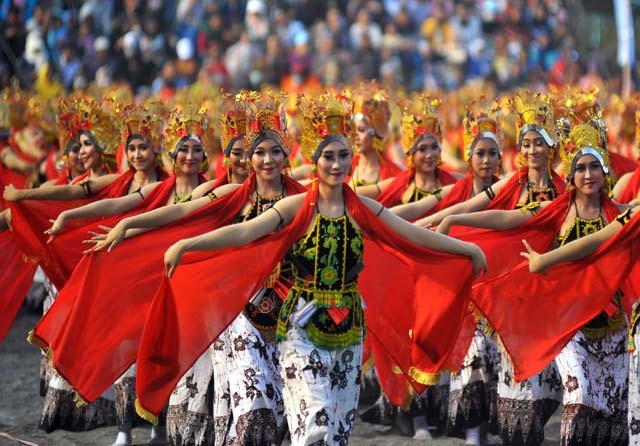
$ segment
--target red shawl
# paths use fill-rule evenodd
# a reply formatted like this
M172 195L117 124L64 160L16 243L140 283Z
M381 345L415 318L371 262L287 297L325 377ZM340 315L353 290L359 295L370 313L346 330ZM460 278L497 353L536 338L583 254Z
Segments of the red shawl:
M548 365L560 352L577 331L607 307L617 290L622 289L626 297L635 299L640 293L640 265L637 260L640 253L640 218L634 217L618 233L599 248L596 252L582 260L564 263L552 268L544 275L530 273L527 261L523 262L506 274L495 279L474 290L474 300L499 334L513 365L515 379L519 381L534 375Z
M375 199L386 207L392 207L396 205L402 204L402 198L409 185L413 180L415 176L415 168L411 168L398 173L394 179L382 193ZM450 173L440 169L438 169L436 174L439 183L443 186L456 183L457 179Z
M519 253L523 251L522 239L526 239L537 252L544 252L548 250L559 233L573 199L575 191L571 190L564 193L536 215L520 226L504 231L455 227L451 235L461 239L475 243L480 246L487 258L488 270L487 275L475 281L472 294L473 303L503 337L500 327L495 325L495 321L504 319L505 315L514 316L512 306L523 305L520 294L509 291L507 285L499 291L493 289L494 285L490 286L486 283L502 284L510 271L523 261ZM604 212L608 221L612 221L619 212L617 206L603 194L602 197ZM532 315L539 314L540 309L536 300L532 299L525 301L533 308L526 308L518 317L528 318L528 310ZM460 337L456 349L456 356L464 355L472 337ZM474 335L469 330L470 326L476 327L473 318L469 317L465 322L466 327L464 331L469 336ZM539 329L546 326L545 318L541 318L536 320ZM574 281L567 281L566 287L573 287ZM551 307L545 307L542 313L551 311ZM495 278L503 278L499 282ZM514 284L510 280L508 285Z
M77 200L60 201L52 200L25 200L10 203L15 234L25 256L41 265L47 275L58 289L62 287L79 260L85 247L81 242L87 238L87 231L97 229L98 224L113 225L124 216L146 211L164 205L168 199L168 194L172 192L175 181L174 176L166 180L152 191L144 200L126 214L102 219L80 219L70 222L62 233L58 234L51 243L47 243L48 236L43 232L51 226L50 219L54 219L63 211L106 198L116 198L127 194L134 172L129 172L122 175L93 196Z
M2 296L0 299L0 343L2 342L18 312L31 286L36 269L36 264L26 263L18 253L19 249L13 233L8 230L0 232L0 266L2 273L0 276L0 288L2 291Z
M256 187L255 174L251 176L239 189L208 204L175 222L124 241L110 253L102 251L83 257L64 288L60 292L54 304L34 329L34 343L54 352L53 364L56 369L86 401L93 401L103 393L135 360L144 322L150 303L164 272L163 255L169 246L178 240L195 236L232 223L249 200ZM288 177L284 177L287 194L292 195L305 191L301 185Z
M634 171L629 180L623 191L617 201L620 203L628 203L633 200L637 197L640 190L640 167Z
M213 251L187 253L172 279L165 276L151 306L145 325L137 362L137 388L139 412L150 418L161 411L178 380L236 316L265 280L274 264L279 261L294 242L304 235L314 216L318 190L310 190L294 221L288 227L240 248L229 248ZM400 237L371 212L349 188L344 185L343 191L347 210L365 234L365 267L359 279L359 288L367 304L366 317L368 331L374 343L392 360L387 362L404 375L403 395L409 383L416 379L433 382L432 374L443 368L455 341L467 303L471 274L471 264L467 258L434 251L417 246ZM394 370L385 369L376 363L377 370L384 376L397 376Z
M528 174L528 167L524 167L511 176L511 177L495 197L484 210L510 210L515 209L519 202L522 189L527 182ZM559 195L567 189L564 181L558 174L551 170L551 180Z
M58 241L55 242L56 249L46 243L46 238L43 232L50 226L49 218L56 218L58 210L61 212L75 205L87 204L89 199L70 201L47 201L29 200L9 203L12 210L13 225L14 231L5 231L2 236L2 254L0 262L0 267L4 272L0 278L0 287L3 291L2 303L0 307L0 340L8 330L24 300L31 285L36 268L36 262L25 262L25 258L33 260L43 260L42 264L54 267L59 257L69 260L68 272L76 265L70 257L66 257L67 250L73 250L71 245L62 244ZM105 187L106 193L120 194L121 188L117 179L112 185ZM52 277L56 279L54 283L59 287L62 280L58 274L52 273ZM81 252L84 248L78 244L75 250ZM121 178L128 188L129 183L126 178ZM98 194L90 200L95 200L103 194ZM50 262L45 259L57 259ZM50 256L51 251L56 257ZM81 232L84 238L85 232Z
M453 187L444 198L437 203L433 208L416 219L417 220L436 213L442 210L472 198L473 192L473 178L470 174L458 180ZM493 177L493 183L499 180L497 177Z
M637 161L633 159L616 152L610 151L608 153L611 163L611 168L618 178L625 174L625 173L632 172L640 166L640 165Z

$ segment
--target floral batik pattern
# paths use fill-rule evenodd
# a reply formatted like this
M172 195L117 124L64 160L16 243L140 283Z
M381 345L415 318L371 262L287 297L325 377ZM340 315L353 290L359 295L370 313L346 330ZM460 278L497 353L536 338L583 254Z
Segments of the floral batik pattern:
M484 423L488 424L491 431L497 433L497 384L498 380L497 369L498 354L495 344L485 332L481 322L476 329L468 352L458 373L452 374L449 398L449 415L447 427L447 435L463 438L467 429L477 427Z
M556 361L564 387L561 429L561 445L626 445L628 441L627 421L628 359L627 350L627 330L624 328L595 338L588 337L583 331L579 331L558 355Z
M318 348L307 336L306 331L293 323L287 334L287 340L280 342L280 359L284 384L284 397L288 422L292 445L347 445L354 425L357 413L356 409L359 395L362 351L361 345L332 350ZM299 305L303 305L304 301L300 300Z

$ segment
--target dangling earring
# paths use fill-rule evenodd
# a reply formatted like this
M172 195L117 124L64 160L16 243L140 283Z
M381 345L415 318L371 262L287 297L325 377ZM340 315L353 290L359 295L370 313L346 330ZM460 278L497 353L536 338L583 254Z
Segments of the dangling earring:
M516 159L516 164L519 169L527 166L527 163L523 156L521 151L519 151L517 156Z
M552 178L553 166L553 161L555 158L555 149L551 148L549 149L548 162L548 174L549 178Z
M230 164L230 160L229 156L224 156L223 165L224 167L228 167Z
M413 158L414 154L410 152L407 158L407 167L410 169L414 167L414 163Z

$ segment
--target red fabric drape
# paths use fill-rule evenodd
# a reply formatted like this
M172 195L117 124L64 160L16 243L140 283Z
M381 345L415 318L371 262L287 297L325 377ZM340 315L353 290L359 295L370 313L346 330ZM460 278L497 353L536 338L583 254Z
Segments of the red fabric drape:
M397 174L394 179L380 195L375 199L386 207L392 207L401 204L403 195L415 177L415 169L411 168ZM457 179L450 173L439 169L437 173L438 182L443 186L456 183Z
M19 249L13 233L8 230L0 232L0 266L2 273L0 276L0 288L2 292L0 299L0 344L8 332L30 288L37 265L25 262L21 255L18 254Z
M49 218L55 218L57 213L76 205L88 203L88 199L68 202L60 201L55 202L27 201L10 203L14 230L2 233L0 264L3 273L0 279L0 287L3 291L2 302L0 306L0 333L6 334L23 302L30 287L36 268L36 262L27 260L41 260L49 267L53 267L56 262L45 262L48 257L48 252L53 252L69 261L69 269L74 266L73 260L66 254L72 246L56 241L55 248L46 244L43 231L50 226ZM104 193L120 193L121 188L116 179L112 187L107 186ZM60 284L61 280L57 274L52 275L57 279L55 283ZM82 245L77 245L77 251L82 252ZM123 178L122 182L127 182L127 189L129 179ZM98 193L94 199L103 195Z
M394 370L402 370L406 384L427 380L426 374L434 373L446 366L466 308L471 277L471 265L468 259L422 248L403 239L375 217L348 187L344 186L345 203L350 214L365 233L365 267L360 277L359 287L367 305L366 316L368 331L373 342L391 358L387 364L375 364L383 376L398 376ZM236 316L289 248L308 228L314 215L317 191L311 189L293 223L284 229L241 248L231 248L208 252L187 253L172 279L164 278L149 311L138 355L137 378L138 407L146 414L156 414L161 411L176 383L199 356Z
M44 200L26 200L10 203L14 230L22 252L30 259L40 264L47 275L58 289L62 287L82 255L82 251L87 247L81 243L87 238L87 230L97 230L99 224L110 226L126 216L152 209L164 205L175 184L175 177L168 178L135 207L126 214L99 219L80 219L70 222L65 228L51 243L47 243L48 236L43 232L52 225L49 219L54 219L63 211L104 198L116 198L124 195L128 192L134 172L127 172L101 190L92 197L66 201Z
M623 191L617 201L620 203L628 203L637 197L640 190L640 167L634 171L629 180Z
M504 280L514 268L522 262L520 254L523 250L522 239L526 239L534 249L541 253L547 251L559 233L573 199L575 191L567 191L536 215L520 226L504 231L496 231L458 227L453 228L451 236L475 243L483 250L487 259L488 273L475 281L472 293L472 302L493 326L495 320L505 318L498 312L503 311L510 315L510 306L515 301L520 301L521 296L505 287L499 290L491 291L494 286L486 284L502 284L497 278ZM473 335L468 326L463 331L467 337L461 335L456 346L456 356L464 355ZM608 221L612 221L618 213L618 207L602 194L603 209ZM475 322L469 317L464 323L475 327ZM538 302L534 299L527 303L534 307ZM541 327L545 325L544 319L538 321ZM548 307L544 311L555 311ZM573 280L569 280L568 285L573 284Z
M473 179L471 175L467 175L467 176L458 180L446 196L436 204L433 208L416 219L417 220L436 213L449 207L472 198L473 190ZM496 176L492 179L494 184L498 179Z
M474 289L474 300L495 328L511 358L515 380L522 380L536 374L552 361L576 332L606 307L618 289L622 289L628 297L640 297L640 265L637 260L640 253L640 219L636 216L624 226L622 230L591 255L579 261L564 263L552 268L544 275L529 273L528 262L523 262L506 274Z
M135 361L138 345L147 311L164 271L163 256L166 249L178 240L199 235L221 226L233 223L256 189L255 175L251 175L249 179L237 190L164 227L156 229L124 241L112 253L98 252L82 258L66 285L60 292L54 304L34 329L34 342L55 352L53 362L55 368L86 401L94 401ZM300 184L288 177L284 177L287 194L294 195L305 190Z
M640 167L640 163L636 160L623 155L609 150L608 154L610 159L611 164L611 168L618 178L626 173L631 172Z

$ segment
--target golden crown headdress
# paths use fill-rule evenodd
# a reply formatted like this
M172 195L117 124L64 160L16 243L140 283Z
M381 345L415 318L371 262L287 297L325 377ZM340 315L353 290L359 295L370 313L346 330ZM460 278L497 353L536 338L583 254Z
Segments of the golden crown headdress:
M425 95L421 95L406 101L403 105L403 109L401 122L402 138L402 146L406 152L413 152L418 141L425 135L431 135L441 144L443 136L441 121L439 117L439 108L442 100Z
M2 91L2 101L8 105L8 113L9 127L13 130L20 130L28 124L28 101L31 96L29 92L22 90L15 86L11 86Z
M533 94L523 91L516 94L513 99L513 103L517 114L516 123L518 138L518 146L520 146L523 135L528 131L533 130L540 134L549 147L555 147L556 143L556 131L554 118L552 109L545 97L540 94Z
M221 126L220 136L222 148L225 156L229 156L233 143L240 138L244 138L247 132L247 110L246 112L247 99L249 95L249 91L242 91L235 95L228 93L221 95L219 107L219 119Z
M29 98L27 105L27 116L28 122L42 129L48 136L52 136L56 135L56 124L54 111L51 105L51 101L39 95L34 95Z
M158 149L162 146L164 122L163 117L164 113L163 108L163 102L156 100L151 100L140 106L137 106L132 104L125 107L123 111L124 130L122 133L122 139L125 144L130 137L134 135L139 135L147 139L152 147Z
M389 123L391 116L391 111L387 93L374 83L360 85L356 94L346 90L345 94L353 98L354 103L352 113L354 119L363 119L373 130L378 138L385 138L389 132Z
M258 143L266 137L275 139L281 146L286 153L289 154L293 145L292 137L287 130L287 123L285 107L287 96L285 92L280 92L265 90L261 92L251 92L246 102L248 116L245 148L250 156Z
M463 120L463 131L464 157L465 161L470 161L475 145L479 138L487 138L493 140L502 154L500 138L499 115L500 107L497 99L493 101L492 107L484 107L482 104L485 98L481 98L479 104L473 101L467 105L466 111ZM478 111L473 109L479 108Z
M79 95L72 98L79 120L79 131L84 131L89 132L95 141L98 150L104 154L114 158L120 141L120 128L118 122L109 110L101 104L92 99Z
M165 140L167 152L170 157L175 158L178 148L180 142L187 137L198 141L204 146L206 154L206 149L211 143L215 132L213 127L210 123L208 118L206 109L202 108L195 110L190 103L185 108L178 106L173 109L167 120L165 128Z
M317 161L324 146L333 141L341 141L349 147L353 144L354 134L351 118L352 101L343 93L327 92L316 98L301 95L298 99L298 108L301 118L300 151L305 158L313 162Z
M591 123L581 123L573 126L566 141L560 145L559 152L565 176L569 179L573 177L576 163L581 156L589 154L595 157L600 163L605 174L609 172L610 163L608 154L606 149L600 145L600 141L598 129Z
M59 97L54 106L57 122L57 136L60 149L65 156L68 152L68 146L70 141L78 138L81 129L80 118L77 111L69 100L63 97Z

